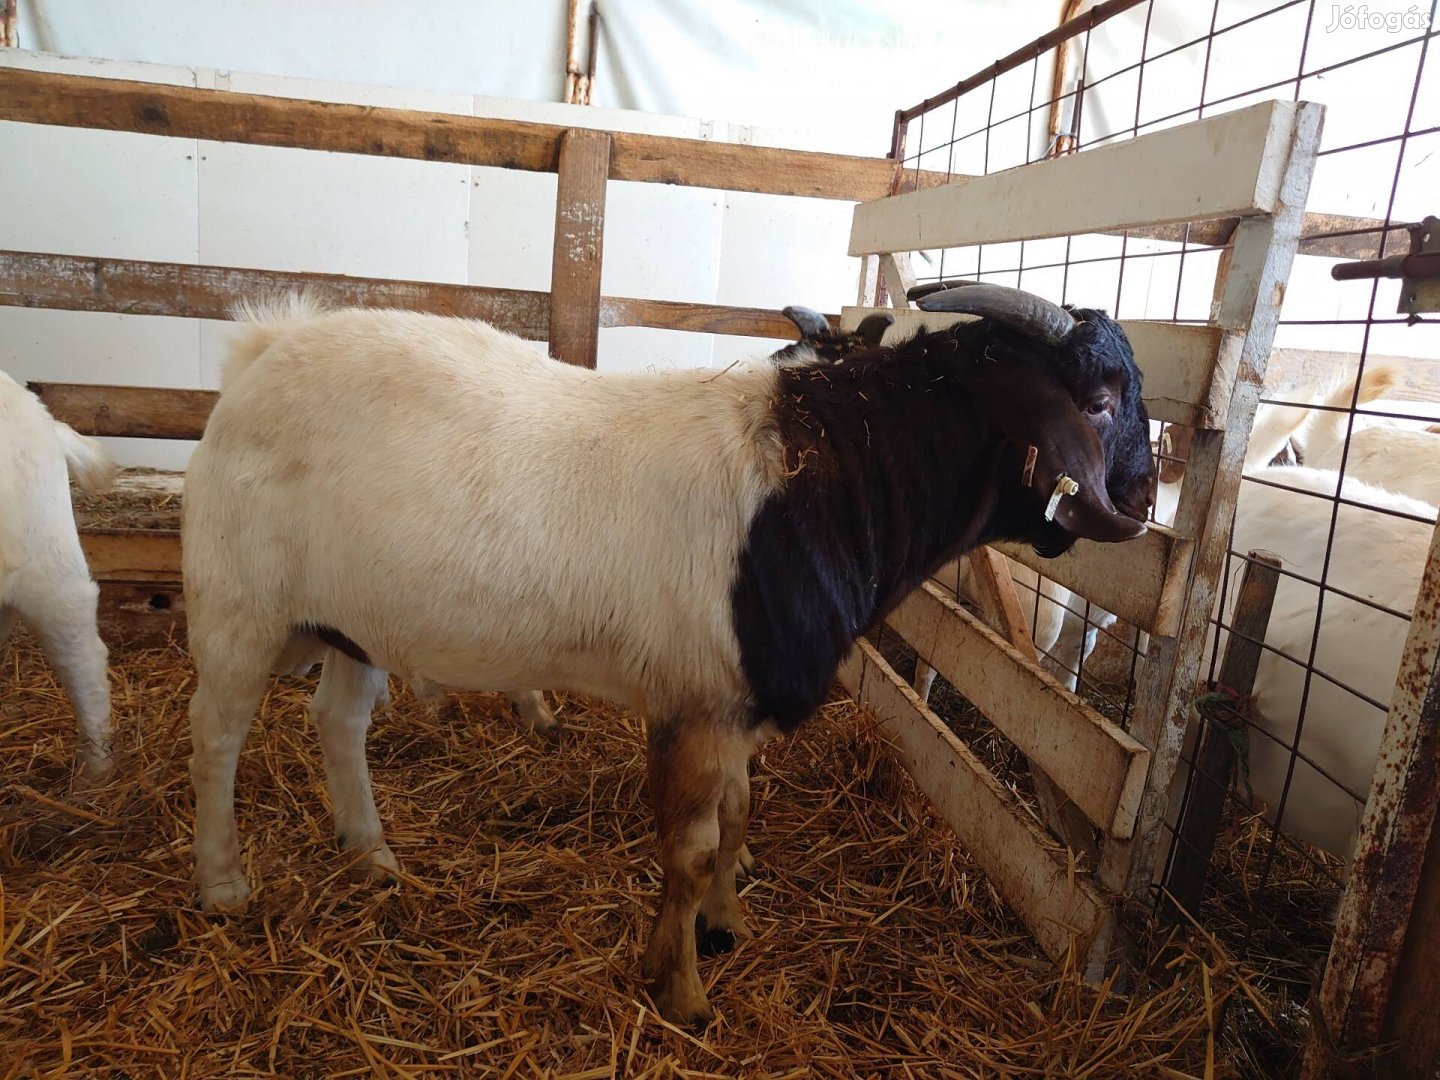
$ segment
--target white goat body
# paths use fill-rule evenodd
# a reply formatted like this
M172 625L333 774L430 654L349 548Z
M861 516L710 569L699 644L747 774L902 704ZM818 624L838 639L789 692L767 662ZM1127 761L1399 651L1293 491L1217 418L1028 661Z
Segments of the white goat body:
M96 610L98 590L91 578L77 534L66 469L84 490L103 491L113 483L116 467L99 443L54 420L38 398L0 371L0 644L20 620L34 633L76 711L79 731L78 756L90 775L104 774L110 767L110 707L106 649L98 636Z

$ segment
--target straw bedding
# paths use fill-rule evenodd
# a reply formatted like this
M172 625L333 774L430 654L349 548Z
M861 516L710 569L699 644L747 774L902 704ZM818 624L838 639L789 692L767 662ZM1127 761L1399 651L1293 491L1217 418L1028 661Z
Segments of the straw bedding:
M114 781L88 793L74 786L72 714L32 642L18 634L0 654L0 1077L55 1075L123 1077L299 1077L1050 1076L1199 1075L1224 1066L1208 1033L1220 1003L1241 984L1241 973L1215 950L1182 954L1165 977L1124 997L1087 988L1068 967L1050 965L887 754L869 721L839 698L796 737L771 746L756 760L751 841L762 868L742 898L757 939L731 955L701 962L721 1019L700 1034L660 1022L636 974L659 886L643 782L642 727L635 717L586 700L560 699L565 734L552 741L519 734L498 697L459 695L437 710L403 693L371 732L371 758L382 815L406 876L395 888L358 884L331 839L319 752L304 720L307 680L277 680L240 764L239 803L247 868L261 886L244 916L204 916L193 907L186 709L194 674L179 647L112 657L120 764Z

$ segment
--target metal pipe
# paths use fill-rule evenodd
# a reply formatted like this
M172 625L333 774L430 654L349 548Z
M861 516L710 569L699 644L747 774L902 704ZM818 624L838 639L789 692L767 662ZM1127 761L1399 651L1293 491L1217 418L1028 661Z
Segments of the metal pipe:
M1419 252L1373 260L1362 260L1337 264L1330 269L1333 280L1357 280L1381 278L1405 278L1427 280L1440 278L1440 251L1430 252Z
M1015 68L1042 55L1059 44L1089 30L1115 16L1136 6L1145 0L1107 0L1084 14L1071 20L941 93L899 113L899 118L907 122L936 107L947 103Z

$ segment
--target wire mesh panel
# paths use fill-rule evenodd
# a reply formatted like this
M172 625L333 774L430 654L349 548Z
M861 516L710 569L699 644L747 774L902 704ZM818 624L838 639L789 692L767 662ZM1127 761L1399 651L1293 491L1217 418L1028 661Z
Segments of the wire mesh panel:
M1351 858L1440 497L1440 341L1433 319L1396 314L1413 282L1387 278L1334 281L1331 269L1349 261L1388 258L1410 250L1411 226L1440 211L1440 64L1432 60L1437 5L1321 5L1309 0L1213 0L1204 4L1120 0L1091 7L1065 26L947 92L898 114L893 150L914 182L921 171L974 177L1108 145L1278 98L1325 103L1324 136L1246 460L1231 543L1194 699L1233 727L1239 768L1226 786L1226 813L1208 880L1211 897L1193 915L1241 957L1258 957L1263 986L1284 1006L1264 1023L1284 1030L1291 1003L1304 1003L1330 940L1334 907ZM1237 222L1233 219L917 252L906 274L881 275L880 303L902 283L964 278L1015 286L1074 304L1108 308L1115 317L1200 325L1214 319ZM1030 569L1012 563L1013 576L1044 664L1104 715L1128 727L1147 660L1147 635ZM1240 572L1253 549L1279 556L1279 577L1253 687L1226 687L1220 679ZM1194 434L1188 428L1156 423L1152 435L1162 479L1153 516L1173 521ZM994 751L992 761L1028 791L1017 754L942 683L936 708ZM1172 839L1196 777L1188 740L1166 825ZM1185 844L1171 842L1155 875L1198 855ZM1251 1063L1258 1072L1280 1067L1261 1050Z

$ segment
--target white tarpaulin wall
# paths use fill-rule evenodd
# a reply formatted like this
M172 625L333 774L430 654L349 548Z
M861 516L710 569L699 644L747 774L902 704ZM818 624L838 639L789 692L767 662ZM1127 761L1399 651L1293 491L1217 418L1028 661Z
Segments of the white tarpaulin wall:
M19 0L21 50L0 51L0 63L75 73L881 156L888 149L893 111L935 93L1054 27L1060 5L976 1L926 4L872 0L611 0L606 4L593 109L562 106L565 0L526 5L478 0L326 0L220 3L215 0ZM555 177L503 170L0 123L1 248L547 289L549 282ZM851 207L844 203L612 182L603 286L606 294L775 307L797 302L833 311L854 300L857 262L845 254ZM0 308L0 367L20 378L213 388L226 327L193 320ZM1209 10L1163 0L1112 19L1089 37L1088 80L1136 63L1148 15L1149 56L1204 35ZM600 364L606 368L728 363L767 347L762 341L626 327L601 332ZM1370 109L1356 103L1410 90L1395 56L1306 83L1302 96L1331 103L1325 142L1354 141ZM1209 96L1246 82L1253 58L1299 47L1305 4L1294 41L1275 35L1273 18L1222 37L1210 57ZM1206 53L1203 43L1147 69L1141 122L1195 104ZM1362 155L1346 154L1320 162L1311 207L1330 212L1377 216L1376 184L1352 175ZM1336 289L1320 260L1300 260L1287 311L1323 318L1368 299L1365 289ZM1134 73L1099 84L1086 97L1085 142L1134 123ZM997 84L997 117L1049 95L1049 58L1032 73L1029 64ZM117 447L126 463L182 466L188 446L137 440ZM1285 326L1283 344L1335 347L1334 327ZM1111 306L1115 285L1099 273L1093 282L1070 281L1070 297ZM1402 184L1403 217L1415 193L1440 189L1417 172ZM1355 43L1315 29L1309 56ZM1226 4L1230 21L1273 6L1272 0ZM983 125L989 90L981 89L961 102ZM1407 343L1371 342L1375 352L1401 352ZM1419 106L1440 113L1433 84ZM980 163L956 157L956 171L980 171ZM1160 281L1154 296L1173 296L1173 285ZM29 48L91 59L64 60Z

